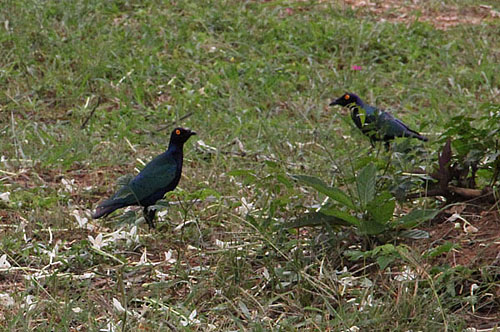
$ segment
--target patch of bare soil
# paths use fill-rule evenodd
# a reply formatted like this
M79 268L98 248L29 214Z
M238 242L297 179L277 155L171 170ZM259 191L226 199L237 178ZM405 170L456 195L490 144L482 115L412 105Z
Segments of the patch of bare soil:
M456 6L449 5L429 6L426 0L414 0L410 1L396 0L344 0L344 3L363 13L370 13L380 17L381 20L386 20L392 22L410 23L416 21L427 22L433 25L438 29L445 30L460 24L479 24L500 18L500 12L487 5L480 4L460 8Z
M460 246L443 256L437 257L438 262L443 263L447 262L452 267L459 265L470 267L479 267L487 265L492 266L500 266L500 218L498 210L485 207L464 204L462 205L456 205L445 211L434 220L426 229L430 234L430 238L424 246L428 248L437 246L446 242L451 242Z
M465 204L453 206L439 215L424 229L429 232L430 238L426 241L420 241L414 244L425 250L436 247L449 241L459 247L435 257L432 265L449 266L453 267L462 266L469 268L473 271L466 281L456 285L457 296L465 297L470 295L475 284L489 289L478 289L477 303L473 306L465 306L457 310L457 314L463 314L469 325L479 329L490 329L498 326L500 319L500 264L500 215L497 209L489 205L482 206Z

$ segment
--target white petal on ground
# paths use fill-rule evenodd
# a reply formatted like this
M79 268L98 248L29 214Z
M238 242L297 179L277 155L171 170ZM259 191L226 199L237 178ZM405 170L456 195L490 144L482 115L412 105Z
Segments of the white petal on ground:
M80 228L87 228L85 227L88 221L88 219L87 217L83 217L81 216L79 211L75 209L70 214L75 217L76 220Z
M2 307L6 307L14 305L15 303L14 299L8 294L6 293L0 293L0 306Z
M236 208L236 212L242 216L244 216L246 215L253 210L254 206L254 204L246 201L245 197L242 197L241 200L242 205Z
M200 320L196 319L195 318L197 314L197 310L195 308L190 314L188 318L186 319L181 319L181 323L184 327L185 326L192 324L199 324L200 322Z
M76 188L75 184L75 180L73 179L72 179L69 181L63 178L62 177L61 181L66 191L72 193L75 189Z
M7 254L5 254L0 257L0 268L2 269L6 269L11 267L11 264L8 262L7 258Z
M125 310L121 303L115 298L113 298L113 305L116 310L121 313L125 312Z
M165 261L169 263L175 263L177 260L174 258L172 258L172 250L167 251L169 252L165 252Z
M9 202L10 200L10 192L2 192L4 193L0 193L0 200L1 200L5 202Z
M147 250L145 247L142 255L138 263L136 264L139 265L143 265L147 264Z
M37 302L33 301L34 297L33 295L27 295L25 299L25 303L21 305L22 308L26 308L28 312L29 311L33 310L36 306Z
M98 249L100 249L105 246L106 246L109 241L110 240L103 240L103 236L102 233L100 233L95 237L97 238L93 238L90 234L88 237L89 240L92 244L92 246Z

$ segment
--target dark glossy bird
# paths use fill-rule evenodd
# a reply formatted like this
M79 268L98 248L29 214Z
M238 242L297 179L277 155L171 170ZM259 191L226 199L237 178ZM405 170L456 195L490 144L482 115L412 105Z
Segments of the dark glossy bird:
M100 203L92 217L95 219L103 217L108 215L117 209L128 206L135 205L143 206L145 219L150 227L154 228L155 209L147 209L153 205L168 192L174 190L178 184L182 173L183 157L183 149L184 143L193 135L197 134L192 130L181 128L175 128L172 132L168 149L163 153L159 155L146 165L142 171L125 185L120 188L112 197Z
M375 141L384 141L387 148L389 145L389 141L394 139L396 137L406 137L415 138L424 141L428 141L428 139L417 132L411 129L400 120L396 118L391 114L385 111L369 105L365 104L360 97L352 93L345 93L344 95L330 103L330 106L338 105L348 107L350 110L352 119L355 124L365 135L369 137L373 147Z

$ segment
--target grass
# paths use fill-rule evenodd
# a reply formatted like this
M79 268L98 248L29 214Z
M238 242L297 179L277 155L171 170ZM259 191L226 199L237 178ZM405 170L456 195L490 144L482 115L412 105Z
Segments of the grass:
M460 330L469 326L465 317L490 293L497 292L498 270L494 265L472 268L434 263L421 256L420 246L403 246L402 258L383 271L373 261L351 262L342 253L363 240L351 232L322 228L282 229L281 224L295 219L323 198L296 185L288 175L300 173L318 176L333 185L350 187L355 172L369 159L370 144L353 127L345 113L326 105L347 90L356 92L372 104L392 108L407 124L431 137L422 159L401 160L399 171L437 162L438 139L450 117L459 114L478 117L477 104L498 102L500 77L499 20L492 19L478 25L462 24L444 31L422 22L392 23L351 9L347 4L331 2L149 1L7 1L0 10L0 153L0 192L10 192L9 201L0 201L0 257L5 254L10 267L0 271L0 325L3 330L241 330L356 330ZM102 198L112 193L117 179L139 167L167 147L169 132L176 125L190 127L200 134L186 144L183 176L178 189L166 197L170 203L156 231L150 232L130 211L104 221L83 220ZM435 202L421 201L400 205L400 212ZM478 284L482 298L457 289ZM467 11L470 1L451 1ZM363 66L361 71L350 70L352 65Z

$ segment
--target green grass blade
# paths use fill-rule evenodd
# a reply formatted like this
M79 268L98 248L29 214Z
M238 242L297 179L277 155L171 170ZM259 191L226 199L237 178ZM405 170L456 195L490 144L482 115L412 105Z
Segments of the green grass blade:
M350 197L345 194L344 192L337 188L329 186L320 179L316 177L305 175L292 175L293 178L304 184L314 188L319 192L340 203L349 208L354 210L355 206L352 201Z

